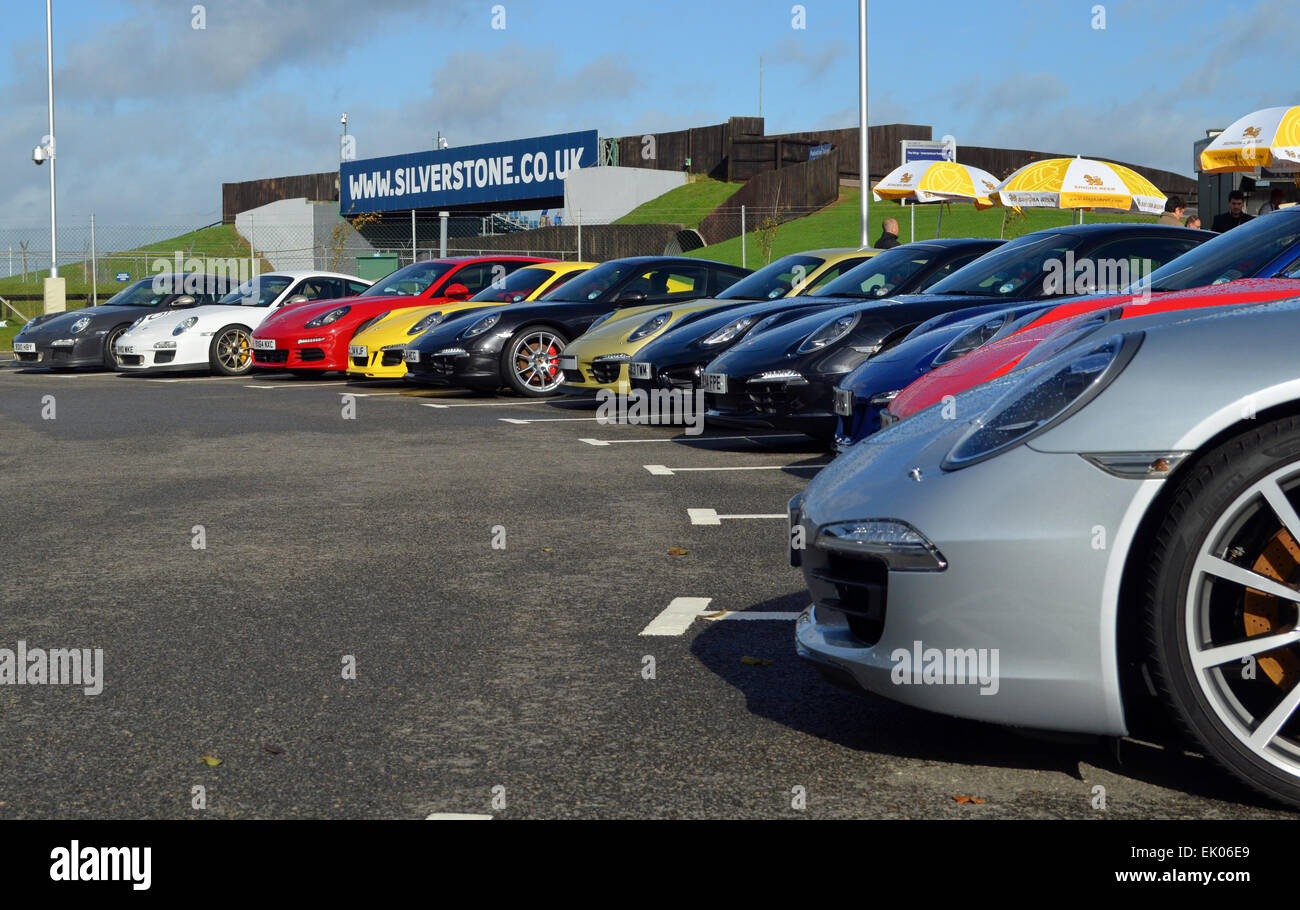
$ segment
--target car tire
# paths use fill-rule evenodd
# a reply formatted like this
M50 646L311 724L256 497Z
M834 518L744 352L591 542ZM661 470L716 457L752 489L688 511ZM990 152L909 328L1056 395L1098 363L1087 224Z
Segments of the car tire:
M1149 668L1163 701L1197 748L1247 785L1288 805L1300 806L1300 652L1297 612L1300 602L1300 520L1295 503L1300 502L1300 416L1269 422L1229 439L1199 458L1169 493L1166 514L1153 538L1143 594Z
M251 343L251 332L247 327L240 325L227 325L213 335L209 351L209 364L214 373L225 376L241 376L251 372L253 365Z
M564 377L558 366L558 356L567 343L567 338L552 327L543 325L530 325L519 330L509 339L502 352L501 371L507 387L513 392L526 397L545 397L557 394Z
M103 361L106 369L114 370L118 369L120 362L115 352L115 343L128 329L130 325L121 325L113 328L105 337L103 349Z

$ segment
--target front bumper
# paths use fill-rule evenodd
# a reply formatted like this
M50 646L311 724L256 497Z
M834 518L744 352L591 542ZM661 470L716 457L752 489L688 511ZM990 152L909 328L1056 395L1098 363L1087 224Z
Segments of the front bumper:
M500 354L470 350L460 346L435 349L431 351L412 349L411 356L416 356L418 360L407 359L405 379L414 383L424 385L495 389L500 387L503 383L500 371Z
M1102 472L1075 454L1045 454L1024 445L977 465L946 474L938 466L957 435L951 431L934 437L898 436L888 444L865 442L834 461L809 487L792 518L808 543L797 555L813 601L795 625L797 654L874 693L928 710L1004 724L1105 735L1126 735L1118 677L1114 609L1125 548L1119 541L1131 505L1149 481L1124 480ZM850 557L817 545L818 535L829 523L868 520L905 520L941 551L948 565L941 571L903 571L883 557ZM917 676L916 655L982 656L996 677L987 684ZM919 483L908 474L918 468Z
M34 344L35 352L20 352L15 349L15 362L21 366L41 366L55 368L100 367L104 365L103 335L99 332L61 338L51 337L15 338L15 344ZM54 344L55 341L71 341L71 344Z
M345 371L348 367L348 341L339 334L327 333L307 329L296 335L274 337L276 347L272 351L256 347L257 342L265 338L254 333L253 364L254 368L335 371Z
M568 394L581 394L606 389L623 396L630 394L631 388L628 377L628 361L603 361L578 357L575 368L564 368L564 381L560 388L561 392ZM561 352L561 364L565 355Z
M790 430L826 439L834 434L837 421L833 408L833 389L843 374L828 376L813 375L800 380L756 380L755 376L729 376L727 393L706 392L706 419L719 424L740 427L755 427Z
M160 372L205 369L210 366L206 350L211 337L201 335L194 338L173 337L170 331L156 335L134 335L130 332L118 339L115 352L119 363L119 369L126 372ZM169 341L173 347L165 346ZM157 347L160 342L165 347Z
M361 379L403 379L407 373L407 367L404 358L406 344L395 344L376 348L365 347L364 353L354 349L356 346L350 345L347 372L348 378Z

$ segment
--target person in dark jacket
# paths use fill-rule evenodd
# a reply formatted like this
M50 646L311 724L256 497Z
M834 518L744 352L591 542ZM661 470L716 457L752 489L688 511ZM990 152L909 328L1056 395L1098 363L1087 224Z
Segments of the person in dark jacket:
M1237 190L1230 193L1229 198L1229 211L1216 216L1210 230L1221 233L1252 220L1253 216L1245 213L1244 208L1245 197L1243 191Z
M882 233L879 239L875 242L874 247L881 250L890 249L899 245L898 233L899 227L897 220L893 218L886 218L882 224Z

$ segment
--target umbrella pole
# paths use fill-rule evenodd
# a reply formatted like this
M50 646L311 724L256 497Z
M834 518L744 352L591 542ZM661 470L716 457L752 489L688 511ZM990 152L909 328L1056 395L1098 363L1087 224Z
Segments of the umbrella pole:
M915 214L916 202L912 201L909 206L911 213L910 241L915 243Z
M936 239L940 238L940 232L944 208L944 204L940 203L938 207L938 218L936 228Z

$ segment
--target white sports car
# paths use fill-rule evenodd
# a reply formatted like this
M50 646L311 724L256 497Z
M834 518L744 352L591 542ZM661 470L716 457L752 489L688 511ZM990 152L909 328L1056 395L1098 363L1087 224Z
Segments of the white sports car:
M351 297L368 288L371 282L349 275L327 272L286 271L263 274L246 282L214 304L179 310L164 310L142 317L114 342L118 369L127 372L160 372L209 368L220 375L242 375L252 369L251 334L269 314L285 306L314 301Z

